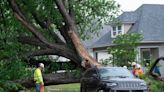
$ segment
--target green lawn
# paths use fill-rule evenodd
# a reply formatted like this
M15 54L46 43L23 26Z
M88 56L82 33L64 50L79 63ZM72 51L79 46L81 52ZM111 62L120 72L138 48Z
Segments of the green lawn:
M72 89L76 89L80 88L80 84L78 83L74 83L72 84L66 84L58 85L46 86L46 88L65 88L70 89L68 88Z
M65 84L59 85L47 86L44 88L48 91L46 92L80 92L80 84L78 83L75 83L71 84Z
M46 86L45 88L45 92L80 92L80 83L74 83L70 84L64 84L58 85ZM29 92L35 92L35 88L32 88L32 90L31 88ZM22 92L24 92L23 90Z

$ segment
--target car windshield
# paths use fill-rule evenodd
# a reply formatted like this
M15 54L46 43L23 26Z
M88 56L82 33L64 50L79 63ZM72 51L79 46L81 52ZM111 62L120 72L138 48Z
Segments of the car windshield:
M124 77L122 78L127 77L133 78L134 77L130 71L124 68L102 68L100 69L99 70L99 71L101 78L112 77Z

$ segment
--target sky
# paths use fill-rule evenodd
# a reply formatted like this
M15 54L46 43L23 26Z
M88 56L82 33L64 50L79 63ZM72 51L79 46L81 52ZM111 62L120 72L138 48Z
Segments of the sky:
M143 4L163 4L164 6L164 0L114 0L117 2L121 5L120 9L121 7L121 10L126 11L134 11L135 10Z

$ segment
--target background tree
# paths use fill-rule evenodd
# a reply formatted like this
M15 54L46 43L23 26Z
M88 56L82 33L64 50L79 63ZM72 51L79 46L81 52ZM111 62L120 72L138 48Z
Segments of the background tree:
M127 33L129 34L118 35L113 41L114 46L108 47L108 53L113 55L113 58L112 58L114 65L123 66L125 65L128 66L133 62L135 61L136 56L137 52L136 48L139 44L140 40L141 42L142 36L143 35L136 33Z
M1 59L0 64L1 62L0 68L3 69L10 63L12 67L17 68L10 62L19 62L21 66L25 67L25 68L20 67L20 69L14 69L13 73L21 69L25 71L26 71L26 67L31 67L31 64L33 64L32 59L36 59L35 56L55 55L65 57L71 61L79 67L81 67L81 63L82 59L88 59L90 63L97 65L99 64L90 56L81 42L80 39L86 39L90 38L90 33L97 34L96 30L100 28L105 23L107 23L112 20L115 15L116 15L118 10L118 6L115 1L111 0L1 0L0 3L0 40L1 44L0 49L1 54L0 59ZM62 77L59 79L63 74L58 74L54 75L48 75L48 78L45 74L47 81L50 79L54 79L44 83L45 85L49 84L56 83L55 80L58 80L58 83L63 83L63 81L59 81L62 79L69 79L66 77ZM9 74L9 78L4 80L12 80L19 79L24 75L19 75L19 78ZM9 67L5 69L4 73L8 74ZM64 82L72 82L74 81L70 79ZM43 62L47 64L51 64L53 63L47 62ZM26 82L25 80L24 84L31 85ZM2 85L5 82L3 80ZM30 66L27 66L28 63Z

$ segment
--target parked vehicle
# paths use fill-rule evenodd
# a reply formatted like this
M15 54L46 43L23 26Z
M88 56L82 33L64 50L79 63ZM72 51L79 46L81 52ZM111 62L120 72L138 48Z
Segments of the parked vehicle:
M134 77L133 75L128 69L120 67L100 67L98 68L94 67L96 68L91 68L85 71L81 79L81 86L80 88L81 92L147 92L147 86L145 81Z

